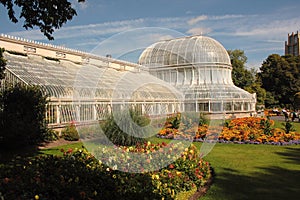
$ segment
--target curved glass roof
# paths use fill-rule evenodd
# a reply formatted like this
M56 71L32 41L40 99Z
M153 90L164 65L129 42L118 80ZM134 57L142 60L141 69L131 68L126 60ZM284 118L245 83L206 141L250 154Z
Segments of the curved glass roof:
M245 100L247 101L253 99L253 95L246 91L238 87L233 85L217 84L212 85L210 84L202 84L204 85L199 85L191 87L187 87L185 88L183 87L179 89L183 92L186 100L199 100L226 101Z
M139 59L139 64L151 67L173 66L195 65L199 66L206 65L204 66L213 65L222 65L231 66L230 58L225 48L217 41L209 37L203 36L189 36L191 37L186 37L158 42L145 49L141 55Z
M23 56L11 55L5 52L5 58L7 59L7 63L6 67L7 73L11 73L17 80L28 85L39 85L50 98L56 98L74 100L74 98L78 98L80 100L93 100L101 99L111 101L134 101L141 98L144 101L158 101L169 100L176 101L181 97L181 93L165 82L145 72L139 72L119 71L115 69L104 66L97 66L89 64L85 65L81 65L66 61L55 62L53 61L49 61L38 56L33 56L27 57Z

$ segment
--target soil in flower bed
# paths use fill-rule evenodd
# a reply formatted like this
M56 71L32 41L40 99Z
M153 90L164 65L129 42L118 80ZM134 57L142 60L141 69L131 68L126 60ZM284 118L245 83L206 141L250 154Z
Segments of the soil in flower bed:
M55 141L47 142L42 143L39 147L39 149L46 149L55 147L60 146L71 144L77 143L81 141L68 141L62 138L59 138L61 139Z

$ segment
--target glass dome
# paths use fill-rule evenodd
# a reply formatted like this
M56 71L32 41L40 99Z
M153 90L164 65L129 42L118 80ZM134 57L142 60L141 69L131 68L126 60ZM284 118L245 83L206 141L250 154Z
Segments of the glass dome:
M211 38L204 36L191 36L187 37L173 39L158 42L146 48L139 58L139 64L146 66L151 74L177 88L184 96L184 111L208 112L206 113L216 114L224 112L237 114L238 113L244 114L251 113L255 111L256 96L234 85L231 74L232 70L230 58L225 48L217 41Z
M206 66L210 64L226 66L230 67L231 65L230 58L225 48L217 41L211 38L204 36L192 36L188 37L180 38L175 39L167 40L155 43L144 50L139 59L139 64L150 67L171 66L181 66L186 64L199 66L204 65Z

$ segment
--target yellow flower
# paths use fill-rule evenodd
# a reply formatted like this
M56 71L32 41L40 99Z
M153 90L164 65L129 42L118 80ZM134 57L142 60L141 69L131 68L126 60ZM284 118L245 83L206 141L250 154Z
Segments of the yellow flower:
M39 196L37 195L36 194L34 198L36 199L34 200L39 200Z
M153 174L152 177L152 179L157 179L158 180L159 179L159 175L155 174L157 175Z

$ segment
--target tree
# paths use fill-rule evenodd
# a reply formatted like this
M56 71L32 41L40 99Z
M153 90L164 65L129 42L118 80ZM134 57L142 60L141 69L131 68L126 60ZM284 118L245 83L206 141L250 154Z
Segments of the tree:
M3 79L5 75L4 72L6 64L6 62L4 58L3 59L3 55L4 49L2 48L0 48L0 82L2 78ZM1 87L1 83L0 85Z
M265 89L261 87L261 83L260 82L256 80L254 83L249 86L246 86L244 89L247 91L251 93L256 93L257 100L257 104L259 105L263 105L265 104L266 94L267 96L266 91Z
M294 108L299 109L300 109L300 92L297 92L294 97Z
M264 61L260 69L258 75L262 81L262 86L267 92L268 99L275 104L268 106L272 106L291 107L293 104L295 94L300 91L300 56L290 56L292 55L285 56L281 56L277 54L272 54Z
M250 86L254 81L254 77L253 73L245 68L245 65L247 61L247 57L245 56L244 51L240 50L228 50L228 53L230 57L232 66L232 79L234 84L239 87L243 89Z
M17 85L13 87L8 87L1 92L0 95L0 148L4 146L6 147L18 148L26 146L34 146L43 140L43 135L47 130L45 121L45 117L47 98L42 92L40 88L36 86L27 86Z
M23 27L27 30L29 28L38 27L43 34L50 40L54 39L52 35L54 29L58 29L62 27L67 21L72 20L73 16L77 15L76 11L68 0L8 0L0 0L0 2L7 10L9 18L12 22L17 23L18 19L16 18L24 19ZM18 10L20 15L17 18L15 11ZM78 0L78 2L85 2L85 0ZM15 9L14 6L18 7L20 8Z

